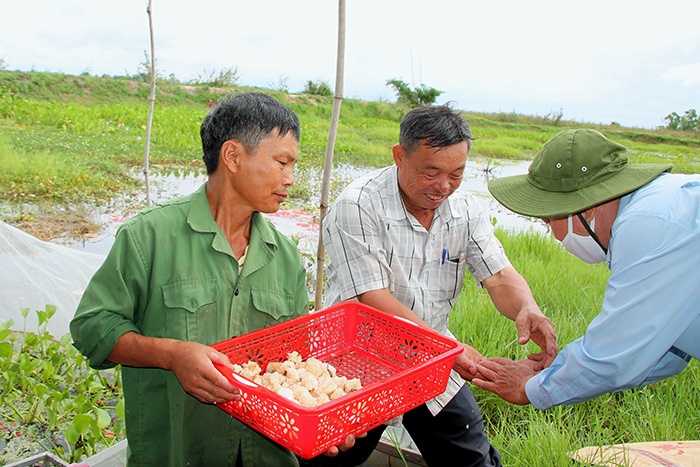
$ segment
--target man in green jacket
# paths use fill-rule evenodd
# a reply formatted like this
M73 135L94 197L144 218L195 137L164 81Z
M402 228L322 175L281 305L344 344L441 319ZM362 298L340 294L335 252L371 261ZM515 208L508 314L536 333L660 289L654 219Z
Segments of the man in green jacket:
M121 364L126 411L129 466L298 466L295 455L231 417L214 404L240 399L239 393L215 367L214 363L233 368L227 357L208 345L278 323L306 313L309 301L303 265L297 247L260 214L277 212L294 182L293 167L298 158L299 119L290 109L262 93L249 93L223 99L204 119L200 131L208 180L197 192L148 208L120 227L112 249L88 285L70 326L75 347L88 357L91 368L106 369ZM341 448L350 447L354 441L351 436ZM328 454L338 453L334 446Z

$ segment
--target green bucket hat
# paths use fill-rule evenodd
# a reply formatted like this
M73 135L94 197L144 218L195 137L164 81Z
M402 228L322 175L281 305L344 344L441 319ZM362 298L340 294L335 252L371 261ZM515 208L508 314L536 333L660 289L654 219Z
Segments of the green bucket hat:
M559 133L546 142L534 159L528 170L528 174L492 179L488 184L488 189L495 199L512 211L527 216L542 218L564 217L625 195L648 183L662 173L672 169L672 165L646 164L629 164L626 147L609 140L598 131L587 129L569 129Z

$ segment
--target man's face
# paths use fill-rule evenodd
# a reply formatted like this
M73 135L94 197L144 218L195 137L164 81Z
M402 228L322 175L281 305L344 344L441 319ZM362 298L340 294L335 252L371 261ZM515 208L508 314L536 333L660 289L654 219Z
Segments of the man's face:
M407 210L417 218L422 215L430 214L446 200L461 184L468 152L468 146L467 141L450 146L441 148L433 148L421 143L411 154L407 154L399 144L393 147L394 160L398 168L398 176L399 188Z
M287 198L289 189L294 183L293 167L298 159L298 144L290 132L283 137L275 135L262 140L254 153L249 153L241 146L242 153L239 162L238 173L240 182L236 188L242 198L242 201L255 211L270 213L278 211L281 203Z
M540 218L544 223L549 226L552 236L557 240L561 242L566 236L568 232L568 216L563 217L553 218ZM577 216L573 214L572 221L573 233L583 236L588 236L589 234Z

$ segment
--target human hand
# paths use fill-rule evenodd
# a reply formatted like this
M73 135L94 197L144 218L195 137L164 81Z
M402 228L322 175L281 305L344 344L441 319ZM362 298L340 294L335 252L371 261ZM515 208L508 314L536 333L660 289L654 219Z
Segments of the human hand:
M477 373L477 364L483 359L483 355L471 346L464 344L463 352L457 356L453 365L453 369L463 378L469 382Z
M345 441L341 445L337 446L333 446L328 449L323 455L330 457L334 457L338 455L342 451L344 452L353 447L357 438L363 438L367 436L367 432L355 436L353 435L348 435Z
M478 364L478 371L477 375L473 377L472 381L476 386L494 393L508 402L520 405L525 405L529 403L525 390L525 385L528 380L536 374L534 367L537 363L528 359L524 359L516 361L497 357L485 358Z
M537 344L543 351L539 353L533 354L528 358L537 363L536 372L551 365L558 352L558 348L556 332L553 324L550 319L546 316L537 308L532 308L528 307L522 309L516 317L515 321L518 334L518 341L521 346L531 340Z
M184 390L202 402L210 404L223 403L232 400L240 400L240 391L234 387L224 375L216 368L215 364L233 371L233 367L228 357L209 346L193 342L181 341L174 341L177 348L174 352L169 369L174 373Z

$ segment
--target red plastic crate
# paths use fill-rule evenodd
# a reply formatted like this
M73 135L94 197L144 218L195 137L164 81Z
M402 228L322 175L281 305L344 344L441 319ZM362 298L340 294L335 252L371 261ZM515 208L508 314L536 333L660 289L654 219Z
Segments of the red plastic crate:
M298 351L304 360L313 357L335 366L338 375L361 380L362 388L315 407L305 407L226 369L218 368L241 392L242 400L218 405L219 407L247 425L304 458L314 457L343 442L349 434L357 435L383 423L431 399L444 392L456 356L462 352L462 344L438 333L352 300L213 345L218 350L227 355L232 363L241 364L256 361L264 371L269 361L285 361L289 352Z

